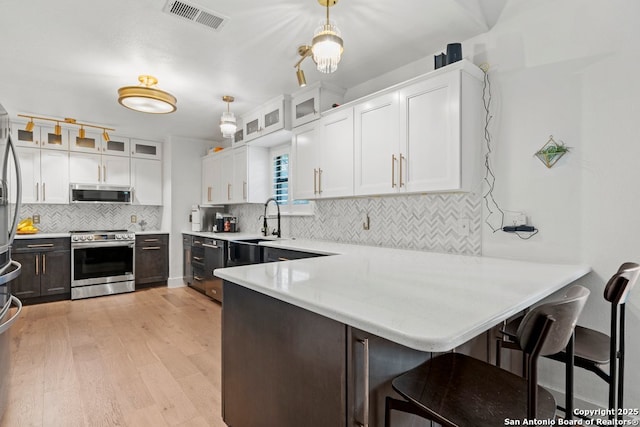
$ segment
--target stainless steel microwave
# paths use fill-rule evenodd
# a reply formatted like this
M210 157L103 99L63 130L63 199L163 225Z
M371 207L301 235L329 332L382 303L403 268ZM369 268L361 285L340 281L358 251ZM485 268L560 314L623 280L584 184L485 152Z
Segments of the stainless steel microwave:
M70 189L70 203L104 203L127 204L132 204L132 196L133 188L126 186L92 185L83 184L71 184Z

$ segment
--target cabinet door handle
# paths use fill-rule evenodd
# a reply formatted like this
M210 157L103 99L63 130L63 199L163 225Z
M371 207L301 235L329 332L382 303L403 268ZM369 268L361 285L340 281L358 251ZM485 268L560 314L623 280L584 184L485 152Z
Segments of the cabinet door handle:
M317 194L317 170L318 169L314 168L314 194Z
M160 240L158 239L145 239L144 242L157 242Z
M391 176L392 188L394 188L396 187L395 178L395 165L396 159L395 154L392 154L392 161L391 163L392 167L391 172Z
M207 200L210 201L212 200L211 191L212 189L209 185L208 190L208 195Z
M362 422L357 424L363 427L369 427L369 373L370 369L369 362L369 339L365 338L366 339L358 339L358 342L363 345L363 374L364 378L363 385L364 394L363 395L363 409Z
M400 154L399 163L399 187L403 187L404 186L403 179L403 167L402 169L403 160L407 161L406 160L406 158L402 155L404 154Z
M39 274L39 257L37 254L34 256L35 262L35 275L38 276Z
M36 183L36 201L39 201L39 183Z
M321 194L322 192L322 180L321 182L322 176L322 172L323 172L321 168L318 168L318 194Z
M198 276L194 276L194 280L199 281L203 281L203 278Z
M46 274L46 254L42 254L42 273L43 275Z
M215 249L220 248L216 245L208 244L202 244L203 247L206 247Z
M43 182L42 185L42 200L45 201L46 201L46 183Z
M243 181L243 200L247 200L247 182L245 181Z
M202 244L202 242L197 240L195 240L194 239L193 244L200 245Z
M202 257L198 257L194 256L193 258L198 261L202 261L203 259Z
M162 248L159 246L156 246L152 247L143 247L142 250L159 250Z
M289 259L284 257L280 257L279 256L278 261L287 261L291 259Z
M27 245L27 248L41 248L52 247L55 245L51 243L47 243L49 244L31 244Z
M101 182L101 172L100 165L97 165L98 177L98 182Z
M103 181L106 182L107 180L107 170L106 165L103 165Z

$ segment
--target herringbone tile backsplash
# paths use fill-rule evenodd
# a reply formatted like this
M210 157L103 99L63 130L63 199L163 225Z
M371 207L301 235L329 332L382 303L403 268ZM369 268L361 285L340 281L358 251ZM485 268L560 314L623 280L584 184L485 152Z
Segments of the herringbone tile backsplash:
M452 193L429 195L411 195L365 198L322 200L316 202L315 216L293 217L284 217L282 223L284 237L304 238L388 247L476 255L481 255L481 219L482 213L481 196L473 194ZM230 206L228 210L237 216L242 231L251 232L259 232L262 223L260 217L264 209L263 205L247 205ZM460 219L468 219L469 225L468 235L459 229ZM364 230L362 224L365 213L370 217L370 230ZM271 220L270 225L276 226Z
M32 217L35 213L40 215L40 224L36 225L41 232L50 233L68 232L72 230L102 230L125 229L132 231L141 231L140 225L131 223L131 216L136 214L138 223L143 220L147 223L144 229L151 230L161 230L162 207L152 206L119 205L99 204L94 205L82 204L57 205L35 204L26 204L21 206L20 218Z

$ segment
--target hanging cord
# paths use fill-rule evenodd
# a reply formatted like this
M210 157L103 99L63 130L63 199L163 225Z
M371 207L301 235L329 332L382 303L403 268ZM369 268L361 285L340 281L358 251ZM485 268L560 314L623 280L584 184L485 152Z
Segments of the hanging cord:
M491 135L489 129L490 122L493 118L490 113L491 101L492 101L491 86L488 73L488 67L481 67L484 73L483 96L483 104L485 112L484 138L486 147L485 162L485 173L484 180L489 187L483 196L488 213L485 219L485 223L490 227L493 232L501 231L504 224L504 218L505 214L498 204L494 197L495 182L496 178L491 166L491 161L490 156L492 152L491 143ZM499 215L500 223L498 227L493 226L490 220L494 215Z

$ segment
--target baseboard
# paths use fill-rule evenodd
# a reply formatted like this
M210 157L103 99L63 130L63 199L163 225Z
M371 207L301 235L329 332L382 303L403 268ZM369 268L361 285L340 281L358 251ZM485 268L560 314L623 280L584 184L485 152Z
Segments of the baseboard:
M183 277L177 277L175 278L169 278L167 284L168 288L175 288L184 287L186 286L183 280Z

